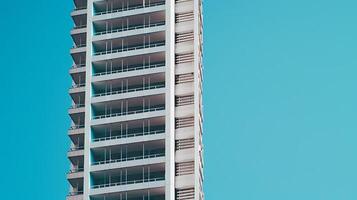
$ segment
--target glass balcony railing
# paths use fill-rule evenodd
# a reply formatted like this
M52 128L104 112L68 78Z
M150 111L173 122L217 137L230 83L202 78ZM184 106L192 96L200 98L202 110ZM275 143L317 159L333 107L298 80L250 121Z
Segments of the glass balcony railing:
M140 29L154 27L158 26L162 26L165 25L165 22L157 22L159 23L155 23L144 25L138 25L126 27L115 29L103 31L97 32L96 31L95 35L101 35L114 33L127 31Z
M73 168L75 169L71 169L68 173L69 174L78 173L79 172L83 172L84 170L84 168Z
M75 7L73 10L73 11L84 10L88 8L85 6L81 6L83 7Z
M157 181L161 181L165 180L165 177L158 177L156 178L150 178L134 180L122 181L123 182L110 183L97 185L93 185L92 188L93 189L103 188L107 187L111 187L123 185L135 184L142 183L153 182Z
M83 191L71 191L73 192L69 192L68 196L72 196L81 195L83 194Z
M84 148L84 146L74 146L70 148L69 151L70 152L74 151L83 150Z
M128 93L132 92L136 92L140 91L156 89L163 88L165 87L165 84L156 84L158 85L147 86L137 87L135 88L123 89L115 91L100 93L94 95L94 97L98 97L112 95Z
M151 112L163 110L166 108L163 106L157 106L157 107L142 109L137 110L133 111L120 112L118 113L109 114L94 116L93 119L100 119L114 117L129 115L143 113L147 112Z
M68 129L71 130L76 130L84 128L84 125L75 125L73 126L72 126Z
M86 23L85 25L80 25L76 26L76 24L73 29L77 29L86 28L87 27Z
M95 72L94 76L100 76L112 74L127 72L132 71L147 69L163 67L165 66L165 63L160 63L156 64L142 65L131 66L128 66L124 68L116 70L109 71L96 73Z
M74 64L74 66L73 64L71 68L74 69L81 68L85 67L85 64Z
M76 45L77 44L73 45L72 49L80 48L85 47L86 47L86 44L80 44Z
M161 134L165 133L165 130L153 130L151 131L146 131L136 132L124 134L114 136L104 137L93 139L93 142L97 142L102 141L112 140L124 138L128 138L132 137L143 136L150 135Z
M85 86L85 83L81 83L83 84L75 84L70 87L70 89L73 89L83 87Z
M157 154L141 155L142 156L129 157L118 159L114 159L102 161L98 161L93 163L92 165L100 165L113 163L124 162L137 160L141 160L145 159L161 157L165 156L165 154L163 153L159 153Z
M76 105L72 105L70 108L70 109L74 109L81 108L85 107L85 104L74 104Z
M114 13L126 11L132 10L145 8L157 6L164 5L165 3L165 1L163 1L161 2L153 3L142 5L143 4L139 5L135 5L122 8L117 9L109 10L98 12L97 12L93 15L101 15Z
M102 51L100 51L93 54L96 55L104 55L108 54L124 52L129 51L137 50L141 49L157 47L166 45L165 44L165 42L156 42L158 43L146 44L136 46L126 47L112 50Z

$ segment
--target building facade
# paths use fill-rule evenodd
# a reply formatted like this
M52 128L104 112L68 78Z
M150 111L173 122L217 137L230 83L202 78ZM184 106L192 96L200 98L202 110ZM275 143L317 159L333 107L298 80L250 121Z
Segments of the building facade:
M74 63L70 71L73 83L69 93L73 102L68 112L72 123L68 133L71 141L71 147L68 153L70 164L70 170L67 176L70 187L66 200L204 200L203 189L202 101L202 0L74 0L75 8L71 14L75 27L70 31L75 45L70 51Z

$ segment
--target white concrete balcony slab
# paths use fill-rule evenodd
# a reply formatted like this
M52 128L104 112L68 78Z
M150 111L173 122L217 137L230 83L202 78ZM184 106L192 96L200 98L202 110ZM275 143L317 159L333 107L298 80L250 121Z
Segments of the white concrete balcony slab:
M117 162L116 163L114 159L112 162L104 163L104 160L103 163L105 164L92 165L91 168L91 172L103 171L113 169L125 168L137 166L141 166L145 165L156 164L165 163L165 155L163 154L158 155L148 156L142 156L134 158L128 158L128 160L126 162L125 159L121 162L119 161Z
M190 104L192 105L188 105L175 107L175 117L181 118L184 117L194 116L194 104Z
M140 76L158 73L164 73L165 71L165 64L152 64L154 65L149 65L139 66L132 68L122 70L118 70L94 74L92 78L92 82L98 82L112 80L131 77Z
M92 150L94 148L106 147L119 145L135 143L152 141L156 140L160 140L165 139L165 132L160 131L154 132L156 131L152 131L152 134L148 135L144 135L144 133L141 134L141 136L131 137L123 137L116 139L109 140L105 140L93 142L92 141L91 146Z
M77 93L81 93L85 92L85 84L77 84L79 85L74 85L69 89L69 93L72 94Z
M83 200L83 192L79 193L81 194L74 194L76 193L69 194L66 198L66 200Z
M84 104L80 104L78 105L74 105L71 107L70 107L68 111L69 115L81 113L84 113L85 112L85 108Z
M144 119L149 118L161 117L165 116L166 112L165 110L158 110L160 111L156 111L141 113L129 115L125 115L121 116L113 117L98 119L93 119L91 120L91 124L92 126L99 125L115 123L120 122L136 120Z
M81 64L83 65L74 65L70 68L69 73L72 74L81 73L85 73L86 71L86 69L85 64Z
M72 158L70 157L75 157L84 156L84 150L83 149L79 149L77 150L72 150L68 151L67 156L67 157Z
M78 26L73 28L71 31L71 35L83 34L86 33L87 29L87 26L85 25L81 25L83 26Z
M72 170L74 171L69 171L71 172L67 173L67 178L68 180L73 179L80 179L84 177L84 173L83 170Z
M71 48L70 51L71 54L83 53L86 52L86 46L82 45L83 46L75 47Z
M158 43L161 45L152 44L154 45L147 46L149 45L143 46L130 48L126 48L127 50L124 49L116 52L114 51L100 53L96 55L93 55L92 60L92 62L100 61L105 60L109 60L126 57L142 55L147 54L152 54L156 53L163 52L166 50L165 45L162 45L162 43Z
M152 181L142 182L132 183L120 185L111 184L112 186L97 188L92 188L90 192L90 195L96 195L112 193L116 193L125 191L142 190L154 188L158 188L166 186L165 185L165 180L161 179L156 180L154 179L150 180Z
M74 126L70 128L69 127L68 134L71 138L72 137L77 136L83 134L84 134L84 126Z
M72 11L71 14L72 17L80 15L84 15L87 14L87 8L85 7L81 7L83 8L77 8Z
M152 4L144 6L138 6L128 7L120 9L104 11L102 12L94 13L93 20L94 22L97 21L110 19L115 18L120 18L125 17L142 14L150 13L160 11L164 11L165 9L165 7L164 2L162 3Z
M149 25L145 25L135 26L127 28L111 30L96 33L93 37L93 42L111 39L118 38L126 37L136 35L148 34L157 32L161 32L166 30L165 24L163 23L158 23L156 26L155 24Z
M161 87L157 87L155 86L147 87L144 90L139 88L140 90L135 91L135 90L119 94L115 94L115 92L111 92L114 94L109 95L93 97L92 100L92 104L97 103L111 101L123 99L128 99L137 97L141 97L155 95L164 94L166 90L165 91L165 86L157 85Z

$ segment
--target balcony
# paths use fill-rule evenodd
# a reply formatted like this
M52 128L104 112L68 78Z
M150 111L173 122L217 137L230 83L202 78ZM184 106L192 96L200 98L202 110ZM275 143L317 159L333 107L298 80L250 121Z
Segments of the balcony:
M79 35L77 34L84 35L85 35L87 30L87 25L77 25L79 26L74 26L72 30L71 29L71 33L72 37L74 35Z
M71 160L73 157L77 157L84 156L84 147L74 147L70 148L70 149L67 154L67 155Z
M136 71L140 70L151 69L165 67L165 63L159 63L155 64L139 65L135 65L124 67L121 68L123 69L113 70L102 72L94 73L93 76L103 76L107 75L116 74L127 72Z
M86 44L78 44L80 45L75 45L70 49L70 53L72 54L76 54L83 53L86 51Z
M150 86L148 86L132 87L125 89L122 88L121 90L113 91L109 92L99 93L93 96L95 97L99 97L111 95L122 94L133 92L143 91L147 90L151 90L161 88L165 88L165 84L163 83L157 83L159 84L155 84Z
M160 134L164 134L165 132L165 130L153 130L151 131L142 131L134 132L128 131L132 133L123 133L119 135L112 136L106 137L97 138L93 139L93 142L98 142L110 140L116 140L126 138L137 137L142 136L155 135Z
M78 7L74 8L72 12L71 11L71 16L74 17L78 16L79 15L86 15L87 13L87 7L85 6L81 6L83 7Z
M139 114L140 113L151 112L165 110L165 106L164 105L161 105L157 106L149 108L135 110L122 112L115 113L102 115L94 116L93 119L99 119L115 117L127 115Z
M75 169L71 169L67 174L67 178L70 182L70 179L82 179L84 176L84 172L83 174L84 169L82 168L73 168Z
M69 194L67 196L67 200L83 200L83 191L71 191L73 192L69 192Z
M139 160L154 158L163 157L166 155L163 153L159 153L157 154L153 154L138 156L134 157L130 157L118 159L114 159L110 160L100 161L93 163L93 165L99 165L115 163L124 162Z
M75 93L80 93L85 92L85 83L80 83L82 84L74 84L70 87L69 92L70 94Z
M93 192L97 192L99 190L103 188L107 188L109 190L116 188L118 188L117 192L121 191L118 186L126 186L131 185L131 188L135 188L134 184L138 186L151 187L155 187L155 183L149 184L143 184L141 183L160 182L165 180L165 166L162 162L161 164L157 164L142 166L138 166L126 168L109 170L105 171L91 172L92 183L91 187L93 190Z
M165 1L160 1L154 2L154 0L152 0L151 3L146 3L145 1L143 5L142 1L131 1L130 4L132 5L124 5L127 7L120 7L123 5L119 4L115 5L116 6L111 9L106 9L106 4L98 4L100 3L94 4L94 6L96 11L94 13L95 16L109 14L127 11L140 9L158 6L164 5L165 3Z
M122 32L134 30L136 30L155 27L161 26L165 26L165 22L156 22L158 23L153 23L145 25L135 25L127 27L118 28L104 31L100 31L95 33L96 36L101 35L117 33Z
M84 113L85 111L85 104L74 104L76 105L72 105L69 109L69 111L68 111L70 115L76 115L74 114Z
M70 131L76 131L82 129L84 129L84 125L74 125L70 127L69 130Z
M111 187L123 185L133 184L144 183L152 182L157 181L161 181L165 180L165 177L163 176L161 177L153 178L139 179L135 180L131 180L119 182L113 183L109 183L97 185L92 186L92 189L96 189L100 188Z
M90 199L93 200L118 200L122 199L125 200L124 196L125 197L128 196L128 200L165 200L165 190L162 186L161 188L150 189L146 190L138 190L132 191L118 192L107 194L91 196Z
M130 51L138 50L142 49L158 47L166 45L165 44L165 42L156 42L158 43L145 44L132 46L121 48L110 50L105 51L101 51L94 53L95 56L102 55L118 53Z
M72 78L74 74L85 73L86 71L86 69L85 64L77 64L79 65L73 64L69 71L69 72L72 76Z

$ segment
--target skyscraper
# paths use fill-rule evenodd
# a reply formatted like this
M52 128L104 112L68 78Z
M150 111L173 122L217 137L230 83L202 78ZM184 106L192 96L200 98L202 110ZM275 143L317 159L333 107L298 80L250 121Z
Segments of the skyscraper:
M202 185L203 177L202 111L202 0L74 0L75 8L71 14L75 25L71 33L75 45L70 51L74 63L69 72L74 82L69 91L73 103L69 111L72 123L68 133L71 141L71 148L68 155L71 165L67 176L70 187L67 200L204 200Z

